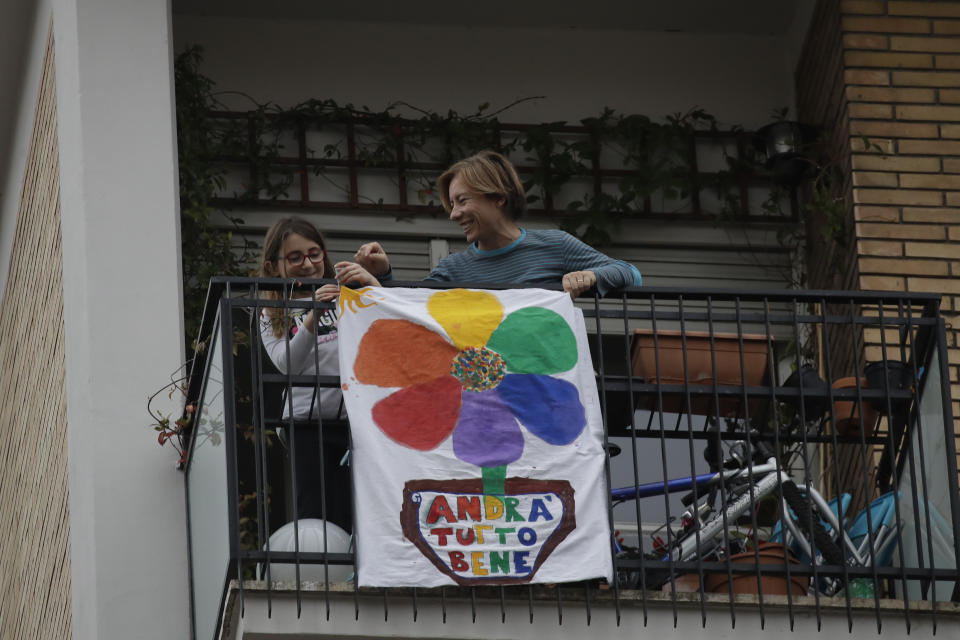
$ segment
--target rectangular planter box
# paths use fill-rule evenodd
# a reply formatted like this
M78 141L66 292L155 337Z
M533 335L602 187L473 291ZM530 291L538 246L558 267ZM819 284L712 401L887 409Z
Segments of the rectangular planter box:
M658 331L656 335L649 329L637 329L634 333L632 347L632 373L649 383L705 385L740 386L745 382L748 387L762 385L767 367L770 338L757 334L742 335L744 368L741 368L740 338L737 334L713 333L713 354L711 354L710 332L686 332L687 370L685 375L683 364L683 340L680 331ZM713 413L714 399L711 391L705 394L691 394L691 412L697 415L709 415ZM743 416L742 397L720 396L719 411L721 416L734 415ZM663 411L686 412L686 403L683 394L670 394L663 397ZM659 350L660 377L656 375L656 349ZM655 397L644 403L648 408L655 408ZM750 401L751 415L761 399ZM716 380L713 374L714 354L716 361Z

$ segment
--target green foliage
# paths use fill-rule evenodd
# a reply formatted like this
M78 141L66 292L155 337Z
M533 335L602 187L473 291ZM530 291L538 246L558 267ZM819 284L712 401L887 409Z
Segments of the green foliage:
M202 156L211 162L240 157L250 165L252 178L237 200L280 197L292 183L291 165L279 162L282 133L301 130L329 134L317 149L307 149L308 157L342 161L349 157L348 148L352 143L357 164L364 169L400 170L422 206L439 206L436 188L437 167L443 167L481 150L492 148L514 157L523 153L523 163L532 169L522 175L530 204L544 209L561 227L593 245L609 244L623 217L650 209L651 197L680 203L689 198L705 178L694 171L695 133L716 128L716 119L700 108L669 115L661 123L639 114L618 114L607 107L599 116L580 120L590 135L564 135L562 122L545 123L502 135L499 115L520 103L538 97L524 98L493 112L487 102L469 114L431 112L400 101L378 111L330 100L309 100L288 109L252 101L254 108L240 121L211 116L210 111L220 105L210 95L211 82L199 86L208 98L203 115L201 100L189 129L198 129L206 135L205 142L216 141L218 149L206 148ZM622 167L622 175L616 182L608 180L558 207L556 200L562 192L569 198L574 181L592 176L601 155ZM382 201L352 193L343 173L315 162L312 171L347 198L355 196L369 204L382 205ZM180 56L198 60L199 52L194 48ZM221 181L222 174L208 167L208 176ZM413 215L402 210L397 217ZM212 184L222 190L222 181Z
M175 57L176 110L181 221L180 227L183 279L185 335L189 353L198 337L209 279L217 275L246 275L243 265L251 259L249 242L238 240L239 251L235 250L233 232L224 232L219 228L224 222L235 228L242 222L213 204L215 196L226 188L225 169L213 161L214 158L245 153L249 146L241 132L245 124L239 120L232 128L214 127L209 112L221 106L212 93L213 82L198 70L202 57L199 47L192 47Z
M607 107L598 116L582 119L576 136L565 132L561 121L502 132L498 116L529 97L492 112L488 103L465 115L452 110L440 114L397 101L380 111L315 98L286 109L248 97L252 108L243 115L216 113L222 106L213 92L213 83L198 71L202 52L194 46L177 57L177 106L180 161L185 307L189 338L193 338L200 318L207 281L213 275L241 273L251 257L248 246L216 228L237 227L240 221L214 205L214 194L226 195L225 166L247 166L250 175L240 191L231 196L236 203L267 200L285 196L293 181L292 150L283 159L283 139L309 131L324 141L307 150L308 158L339 162L311 164L312 173L344 195L344 203L355 197L367 204L380 205L384 202L351 191L344 165L352 155L359 168L379 170L399 187L401 179L430 214L441 215L436 185L438 169L483 149L495 148L528 168L522 175L530 204L547 212L561 228L597 247L611 243L624 219L642 212L688 211L691 199L711 189L717 194L721 210L712 212L725 222L746 222L752 217L743 209L742 188L762 172L748 145L739 145L736 153L725 153L726 169L711 174L696 171L696 136L708 132L719 133L716 118L699 107L656 121L642 114L620 114ZM845 216L842 202L831 199L828 190L816 188L809 208L828 212L821 233L838 240L844 236ZM804 229L784 215L781 205L787 198L784 189L773 187L761 206L765 215L784 218L778 236L785 245L796 246ZM596 173L603 157L602 166L621 168L616 179ZM743 131L735 126L716 139L730 139ZM397 213L398 218L414 215L413 208ZM774 115L781 120L787 111L780 110Z

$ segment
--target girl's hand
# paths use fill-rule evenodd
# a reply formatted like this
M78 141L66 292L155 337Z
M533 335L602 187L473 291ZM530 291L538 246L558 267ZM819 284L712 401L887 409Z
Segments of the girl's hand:
M331 302L335 301L339 293L339 285L327 284L318 288L314 294L314 300L322 302ZM303 318L303 326L311 333L315 333L314 318L314 310L312 308Z
M317 289L314 298L316 301L327 302L332 302L337 299L339 292L339 286L332 284L326 284Z
M592 271L586 270L572 272L565 274L562 279L562 284L564 291L568 292L571 298L575 298L579 295L591 289L596 283L596 274Z
M350 262L340 262L334 265L337 271L336 278L341 285L350 284L370 286L381 286L379 281L372 275L365 268L359 264Z

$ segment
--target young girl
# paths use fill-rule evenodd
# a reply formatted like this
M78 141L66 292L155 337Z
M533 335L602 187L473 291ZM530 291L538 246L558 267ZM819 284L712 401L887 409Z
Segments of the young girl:
M298 518L322 517L321 494L326 493L326 518L348 530L352 529L349 471L339 463L350 443L344 425L324 425L324 476L322 486L319 480L319 432L316 420L341 420L346 418L339 387L297 387L287 389L283 399L283 417L285 422L292 416L295 425L300 422L294 436ZM260 320L261 339L268 356L279 371L293 375L339 375L337 344L337 317L334 309L291 308L264 308ZM336 278L341 283L379 286L379 282L358 264L343 262L334 266L329 258L323 236L310 222L289 216L274 223L266 234L260 266L260 276L302 279ZM326 284L314 290L305 287L294 291L293 298L297 300L333 301L340 290L337 284ZM269 298L278 299L279 295L270 293Z

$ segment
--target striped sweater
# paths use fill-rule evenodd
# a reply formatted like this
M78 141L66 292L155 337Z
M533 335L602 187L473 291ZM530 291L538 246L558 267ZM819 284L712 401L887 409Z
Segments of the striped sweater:
M559 285L564 274L588 269L596 274L598 291L602 295L615 288L641 285L641 275L633 265L606 256L562 230L521 230L521 236L509 245L495 250L486 251L478 249L474 243L465 250L444 258L428 276L426 280L471 282L541 284Z

